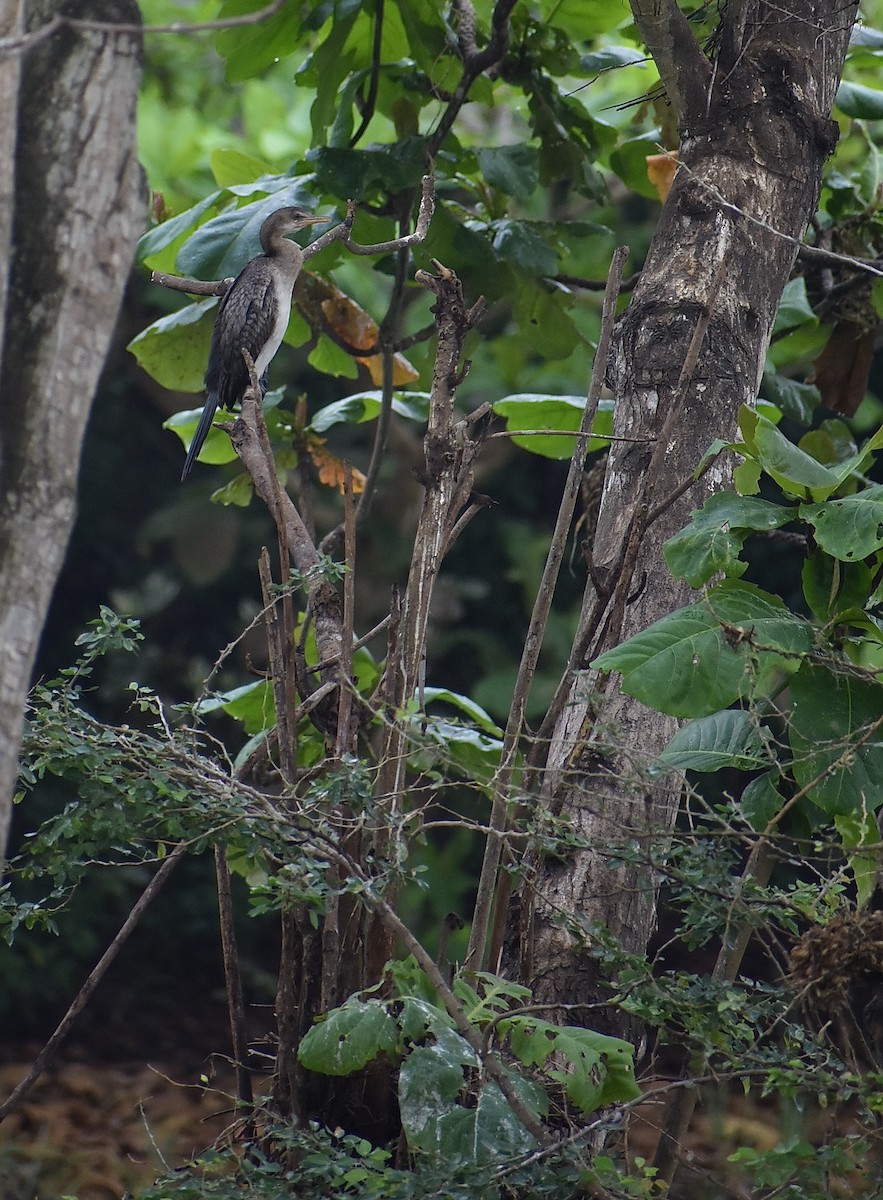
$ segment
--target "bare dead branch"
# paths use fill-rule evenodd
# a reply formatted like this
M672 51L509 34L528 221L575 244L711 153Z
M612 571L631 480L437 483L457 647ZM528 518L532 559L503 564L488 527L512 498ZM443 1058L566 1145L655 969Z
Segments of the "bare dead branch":
M422 181L421 200L415 227L413 232L387 242L364 245L353 242L350 237L344 237L344 245L353 253L360 255L371 255L390 252L421 243L425 238L434 210L434 177L426 174Z
M180 277L157 271L151 271L150 281L166 288L194 295L223 297L233 282L233 276L217 281L204 281L189 277Z

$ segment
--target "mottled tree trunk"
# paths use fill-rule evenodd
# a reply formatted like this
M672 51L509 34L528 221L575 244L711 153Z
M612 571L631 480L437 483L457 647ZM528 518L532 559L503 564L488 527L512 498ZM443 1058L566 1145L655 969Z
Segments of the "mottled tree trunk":
M34 38L21 51L20 79L7 58L1 69L2 97L18 100L0 110L0 145L16 145L13 177L7 157L4 178L11 186L0 192L0 236L11 205L12 236L0 380L0 759L0 857L5 849L18 762L23 710L39 638L74 520L80 447L97 381L108 349L136 241L144 223L144 189L135 151L135 104L140 72L139 38L61 25L47 36ZM114 22L139 20L135 0L32 0L24 5L24 29L33 35L57 16Z
M634 295L619 325L610 374L616 395L615 433L633 440L613 443L594 548L596 580L625 584L625 606L587 652L586 661L690 600L690 588L670 578L660 546L711 493L729 484L729 465L717 465L647 528L645 517L693 472L703 452L715 438L733 437L738 407L755 400L778 302L817 201L822 167L836 140L837 126L829 117L855 12L805 0L780 8L750 1L726 7L718 63L707 62L674 2L646 4L633 0L634 17L657 61L682 132L679 169ZM524 971L539 1000L589 1001L605 998L596 963L567 929L569 913L606 927L627 952L643 953L655 922L656 884L648 867L611 863L611 853L628 841L640 846L668 835L677 811L678 791L649 778L646 768L675 732L676 723L624 695L613 679L584 671L574 681L570 704L557 724L548 762L546 800L570 819L592 848L540 865L534 881L536 899L524 914ZM637 556L624 581L622 552L631 537ZM681 370L699 348L694 367L685 382ZM630 1029L611 1015L610 1030L628 1033Z

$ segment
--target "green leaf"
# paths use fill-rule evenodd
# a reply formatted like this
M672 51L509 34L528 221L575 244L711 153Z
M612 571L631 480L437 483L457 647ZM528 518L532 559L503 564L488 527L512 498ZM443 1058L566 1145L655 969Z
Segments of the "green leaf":
M198 461L215 465L220 465L233 461L237 456L228 435L212 425L198 456ZM201 407L177 412L163 423L163 428L176 433L184 445L188 447L196 430L202 411ZM236 415L222 408L217 411L214 418L215 423L233 420Z
M762 395L778 407L784 415L802 425L808 425L812 419L813 412L820 403L820 396L817 388L813 385L797 382L778 373L769 366L764 373L761 391Z
M740 411L739 423L748 451L787 494L817 501L826 500L854 472L861 468L869 453L883 445L883 427L855 454L833 466L824 465L789 441L771 422L744 405Z
M829 815L857 814L867 811L874 812L883 802L883 734L879 729L868 737L871 728L883 715L883 686L805 662L790 683L791 711L789 734L793 758L793 773L800 787L808 789L808 798Z
M442 702L457 708L473 721L476 725L486 733L498 738L503 736L503 731L493 720L484 708L468 697L445 688L431 687L425 687L422 691L424 706L434 702Z
M834 557L847 562L862 560L883 547L883 485L875 485L850 496L817 504L800 505L799 515L814 527L816 541L823 550Z
M746 771L767 768L770 764L770 754L766 738L753 715L740 709L724 711L691 721L677 733L660 756L660 760L669 767L679 770L692 770L705 773L727 768Z
M470 779L485 787L489 785L500 763L502 748L502 740L491 736L471 726L461 724L435 716L415 714L414 723L425 742L435 743L439 750L431 752L427 749L412 751L414 763L426 767L438 762L444 767L457 769Z
M610 167L632 192L659 202L659 192L656 186L648 177L647 157L660 154L660 138L655 136L643 136L622 141L610 154Z
M544 1067L551 1055L561 1056L566 1064L566 1070L549 1070L551 1077L564 1084L566 1094L582 1112L589 1113L606 1104L635 1099L640 1093L634 1077L634 1046L624 1040L577 1027L561 1027L532 1016L516 1016L499 1022L500 1033L507 1036L513 1053L524 1065Z
M804 276L800 276L787 282L782 294L774 324L773 333L777 334L809 323L818 325L818 318L809 302Z
M774 770L763 773L747 784L741 796L740 807L744 816L756 831L761 832L766 829L770 822L786 802L776 788L775 783L779 777L779 772Z
M371 390L353 394L325 406L317 411L310 421L310 428L317 432L324 432L335 425L343 423L358 424L376 419L380 413L383 394L381 390ZM392 397L392 410L404 418L423 423L428 418L429 392L408 392Z
M136 252L136 261L155 270L170 271L175 267L177 251L189 232L199 224L201 218L214 207L224 193L215 190L197 204L176 216L163 222L147 232L140 238Z
M311 1028L301 1040L298 1049L298 1061L308 1069L325 1075L346 1076L359 1070L383 1052L392 1052L397 1048L399 1035L396 1024L381 1002L372 1000L366 1002L352 996L342 1007L331 1011L325 1018Z
M218 52L226 61L226 78L229 83L241 82L259 74L276 62L294 52L302 39L300 6L285 4L280 11L260 22L219 31L215 36L215 44ZM225 0L218 14L220 19L256 11L265 6L265 0Z
M539 180L539 156L537 148L523 143L499 147L487 147L475 149L480 171L487 184L500 190L518 200L528 201L536 188Z
M574 41L594 40L599 34L607 33L624 25L631 19L625 6L610 4L608 0L542 0L538 6L542 24L550 25L562 30Z
M733 581L710 590L704 600L670 614L595 660L591 665L599 669L621 671L623 690L649 706L674 717L702 717L728 707L742 696L763 691L772 671L796 671L800 654L808 653L812 643L808 625L793 615L779 599L747 584ZM775 653L784 650L788 657Z
M272 165L257 157L237 149L218 149L211 154L211 166L213 175L218 186L222 188L247 182L254 182L273 173Z
M269 681L262 680L202 699L196 706L196 711L202 715L212 713L220 710L241 723L247 734L253 735L272 727L275 722L275 706L272 685Z
M510 220L495 221L492 227L494 232L493 247L500 256L522 271L541 276L553 275L558 267L557 253L526 222Z
M127 347L147 373L164 387L174 391L189 392L201 392L209 353L213 325L218 302L217 298L208 298L191 304L154 322L133 338Z
M306 157L314 165L317 190L345 199L364 200L377 195L400 191L419 184L425 168L424 138L413 136L390 147L381 147L363 150L326 146L310 150Z
M646 58L645 54L633 47L623 46L606 46L580 56L580 71L584 74L592 74L619 67L646 63Z
M221 279L237 275L249 260L260 252L259 230L264 220L278 208L293 205L312 208L313 198L305 189L301 180L293 180L289 177L266 177L248 189L246 184L229 189L237 194L248 194L250 190L257 189L271 192L266 197L239 208L232 207L198 228L178 253L177 266L184 274L207 279Z
M493 404L494 412L505 419L507 427L515 444L542 456L557 459L570 459L577 443L574 437L555 436L551 431L567 431L573 433L579 429L586 402L583 396L551 396L541 393L517 393L505 397ZM601 400L593 429L594 437L589 440L588 452L607 446L605 435L612 434L613 418L613 401ZM546 431L532 436L517 436L521 430Z
M250 476L243 471L221 487L213 491L210 498L212 502L225 507L248 507L254 496L254 485ZM202 459L201 453L198 458Z
M534 1141L518 1120L496 1084L492 1082L483 1083L476 1099L467 1106L459 1102L465 1082L464 1068L474 1068L478 1061L465 1041L451 1030L439 1032L433 1045L416 1047L405 1059L399 1071L398 1097L403 1126L410 1150L424 1153L435 1163L451 1169L469 1163L472 1167L533 1149ZM545 1112L546 1100L541 1088L510 1071L508 1078L528 1109L539 1119Z
M664 544L664 553L667 564L674 575L687 581L694 587L699 587L720 570L730 577L741 577L748 564L739 560L745 538L753 530L763 531L780 527L796 517L795 510L760 499L739 496L728 490L711 495L699 511L693 512L691 523Z
M873 578L870 568L863 563L845 563L817 549L804 560L801 575L804 595L811 611L818 620L825 624L848 610L855 609L861 610L867 605Z
M876 818L869 812L864 811L854 814L835 814L834 824L841 837L854 878L857 892L857 907L861 909L867 905L876 888L878 864L878 853L873 847L880 841L880 833Z
M311 366L321 373L342 378L358 379L359 368L355 358L328 337L323 334L309 353L308 360Z
M566 359L584 339L566 310L568 299L563 292L546 291L540 282L526 281L518 291L515 301L514 310L520 333L534 350L545 359Z
M840 110L847 115L854 118L869 120L878 120L883 118L883 92L855 83L843 81L838 88L835 103Z

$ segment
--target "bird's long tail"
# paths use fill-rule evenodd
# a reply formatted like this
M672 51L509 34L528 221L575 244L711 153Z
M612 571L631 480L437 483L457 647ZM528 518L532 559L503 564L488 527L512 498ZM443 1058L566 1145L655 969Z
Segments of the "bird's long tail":
M182 482L186 479L210 431L218 405L218 398L217 393L208 393L206 400L196 431L189 447L181 477Z

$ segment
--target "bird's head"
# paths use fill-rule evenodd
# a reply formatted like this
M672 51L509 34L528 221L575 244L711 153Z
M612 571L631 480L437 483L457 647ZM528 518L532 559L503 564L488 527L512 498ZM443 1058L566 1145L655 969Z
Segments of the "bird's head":
M304 208L296 206L279 209L271 215L270 220L277 220L286 232L293 232L307 227L314 224L326 223L330 222L330 217L316 215Z
M282 238L287 234L297 232L313 224L327 223L331 218L313 215L309 210L298 206L289 206L275 211L263 222L260 232L260 240L265 253L278 253Z

